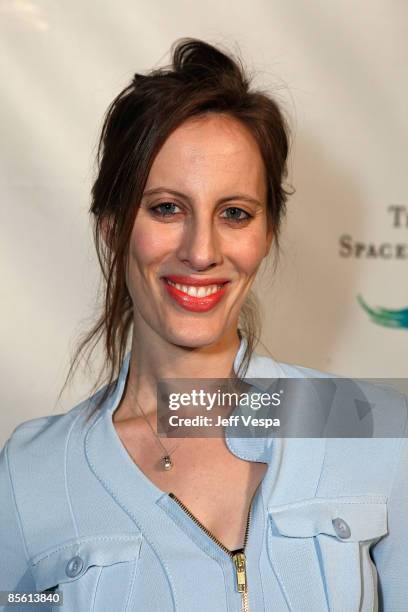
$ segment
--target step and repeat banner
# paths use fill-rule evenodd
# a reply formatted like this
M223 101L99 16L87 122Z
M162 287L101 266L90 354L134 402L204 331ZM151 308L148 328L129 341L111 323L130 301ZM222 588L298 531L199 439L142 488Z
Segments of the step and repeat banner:
M21 420L65 411L87 395L93 381L82 371L56 405L56 398L66 375L70 353L79 334L91 325L99 276L88 213L97 140L106 107L134 74L168 62L170 45L180 37L191 36L219 44L241 56L254 77L254 85L273 93L284 109L293 132L288 181L296 190L288 202L279 261L275 271L272 260L263 264L255 285L262 309L263 325L261 352L279 360L354 377L401 378L407 377L408 315L407 71L408 49L408 4L398 1L364 0L357 6L350 0L316 2L276 0L184 2L159 0L86 3L49 0L4 0L0 1L1 146L1 253L2 279L1 326L1 391L0 444Z

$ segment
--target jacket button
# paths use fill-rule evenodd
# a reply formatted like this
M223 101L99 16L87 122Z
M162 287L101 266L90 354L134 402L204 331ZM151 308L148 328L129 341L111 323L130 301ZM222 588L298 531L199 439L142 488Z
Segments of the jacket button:
M332 522L335 531L337 536L342 539L346 539L350 537L351 535L351 531L349 525L343 519L337 517L337 518L333 519Z
M79 556L75 556L69 560L66 566L65 571L67 576L72 578L78 576L80 573L83 567L83 561L81 557Z

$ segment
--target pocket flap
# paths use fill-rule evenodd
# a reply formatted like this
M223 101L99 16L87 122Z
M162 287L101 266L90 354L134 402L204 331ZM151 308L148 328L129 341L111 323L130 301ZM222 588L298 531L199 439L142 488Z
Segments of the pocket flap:
M34 556L30 562L37 589L41 591L51 588L59 584L74 581L81 577L90 566L102 566L134 560L139 557L141 542L141 534L115 534L113 535L87 536L69 540Z
M269 507L269 514L276 528L281 535L292 537L311 537L321 534L326 534L347 542L352 542L376 539L388 533L387 524L387 505L385 496L349 496L347 497L325 498L313 498L285 505Z

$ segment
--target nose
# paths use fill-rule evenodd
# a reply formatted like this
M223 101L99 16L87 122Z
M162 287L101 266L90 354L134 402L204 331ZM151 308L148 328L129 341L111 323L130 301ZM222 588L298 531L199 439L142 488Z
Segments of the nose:
M178 258L186 265L195 270L205 270L221 264L222 260L221 239L211 219L206 216L202 216L198 218L191 218L189 222L185 224L183 231L181 242L177 251Z

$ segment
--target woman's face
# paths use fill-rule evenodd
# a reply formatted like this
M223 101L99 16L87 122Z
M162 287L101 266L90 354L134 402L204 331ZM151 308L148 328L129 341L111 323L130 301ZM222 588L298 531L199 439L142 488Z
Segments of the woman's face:
M186 347L200 347L221 341L227 334L236 334L239 313L252 284L260 264L270 249L272 233L267 231L266 205L266 182L264 164L256 141L244 125L227 115L210 114L186 121L171 134L154 160L135 221L130 242L127 282L134 306L134 324L138 337L142 337L146 325L167 342ZM211 296L203 296L204 291L216 290L222 284L222 289ZM190 286L198 280L199 286L194 289Z

